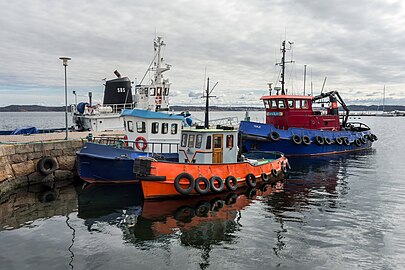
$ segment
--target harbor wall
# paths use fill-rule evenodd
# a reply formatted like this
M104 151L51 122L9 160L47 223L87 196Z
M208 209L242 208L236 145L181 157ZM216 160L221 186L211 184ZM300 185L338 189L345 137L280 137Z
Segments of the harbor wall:
M85 141L82 139L71 139L69 140L47 141L38 142L16 143L10 143L0 144L0 195L8 192L20 187L40 183L47 183L71 179L76 175L76 151L83 146ZM52 172L48 174L44 174L39 168L39 164L45 157L54 160Z

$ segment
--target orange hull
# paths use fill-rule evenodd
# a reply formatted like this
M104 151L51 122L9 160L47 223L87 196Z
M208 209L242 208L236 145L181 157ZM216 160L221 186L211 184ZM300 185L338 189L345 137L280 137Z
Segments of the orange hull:
M174 185L175 178L180 174L185 172L191 175L195 179L202 176L208 179L213 176L218 176L224 179L229 176L234 176L237 180L238 188L246 186L246 176L249 174L253 174L256 178L257 184L263 181L261 177L262 173L269 175L269 178L276 180L282 175L282 163L287 164L287 158L284 156L271 162L259 165L253 165L247 162L224 164L197 164L187 163L183 164L159 161L155 161L151 163L151 169L150 174L156 176L166 176L166 181L141 181L145 200L146 199L172 197L181 195L177 191ZM187 180L181 180L179 184L182 188L186 189L190 184ZM271 172L274 168L277 172L277 177L270 176ZM194 189L189 195L199 195Z

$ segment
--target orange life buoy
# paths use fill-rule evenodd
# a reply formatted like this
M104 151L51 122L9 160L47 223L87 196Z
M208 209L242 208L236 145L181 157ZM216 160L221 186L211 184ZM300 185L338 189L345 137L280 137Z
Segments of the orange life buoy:
M135 141L135 145L138 150L144 151L147 147L147 141L144 137L140 136L138 136ZM142 145L140 145L140 141L142 141Z
M126 135L125 134L123 138L124 140L124 146L128 147L128 136Z
M155 100L156 104L161 104L162 100L162 97L160 96L156 96Z

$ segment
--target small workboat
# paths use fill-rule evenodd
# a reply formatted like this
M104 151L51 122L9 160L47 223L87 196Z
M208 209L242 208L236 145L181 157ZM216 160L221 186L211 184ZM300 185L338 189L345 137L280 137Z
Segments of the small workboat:
M182 140L179 149L179 162L174 162L144 158L139 158L134 161L134 169L135 179L141 179L142 188L145 199L156 199L187 195L203 195L211 193L218 193L224 191L234 191L240 187L255 187L258 182L273 182L284 178L288 171L288 159L280 152L261 152L262 158L238 157L238 131L234 129L199 129L191 128L182 130Z
M266 123L244 121L240 122L239 130L242 140L242 152L259 151L281 151L287 156L303 156L333 154L352 152L371 148L373 142L377 140L377 136L371 133L370 129L366 124L357 122L348 122L349 110L338 91L322 92L317 96L304 95L289 95L284 87L285 54L286 49L284 40L281 50L283 54L281 63L279 63L282 68L281 75L281 88L272 89L270 83L269 94L261 97L266 110ZM340 115L338 104L345 110L344 114ZM276 93L272 94L274 89Z

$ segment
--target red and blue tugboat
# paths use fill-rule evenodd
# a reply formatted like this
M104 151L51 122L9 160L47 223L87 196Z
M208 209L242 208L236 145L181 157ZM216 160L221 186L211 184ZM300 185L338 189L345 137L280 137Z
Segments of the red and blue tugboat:
M270 85L269 95L261 97L264 103L266 111L266 123L242 121L239 128L239 132L242 138L242 152L259 151L278 151L282 152L287 156L300 156L319 155L343 153L371 148L373 141L377 140L377 136L371 133L370 129L367 125L358 122L352 123L348 123L349 110L341 97L337 91L326 92L316 96L296 95L288 95L284 86L285 56L286 48L283 40L281 51L283 55L282 60L279 64L282 68L281 75L281 89L275 88L277 93L272 95L272 90ZM341 115L339 111L338 104L346 111Z

